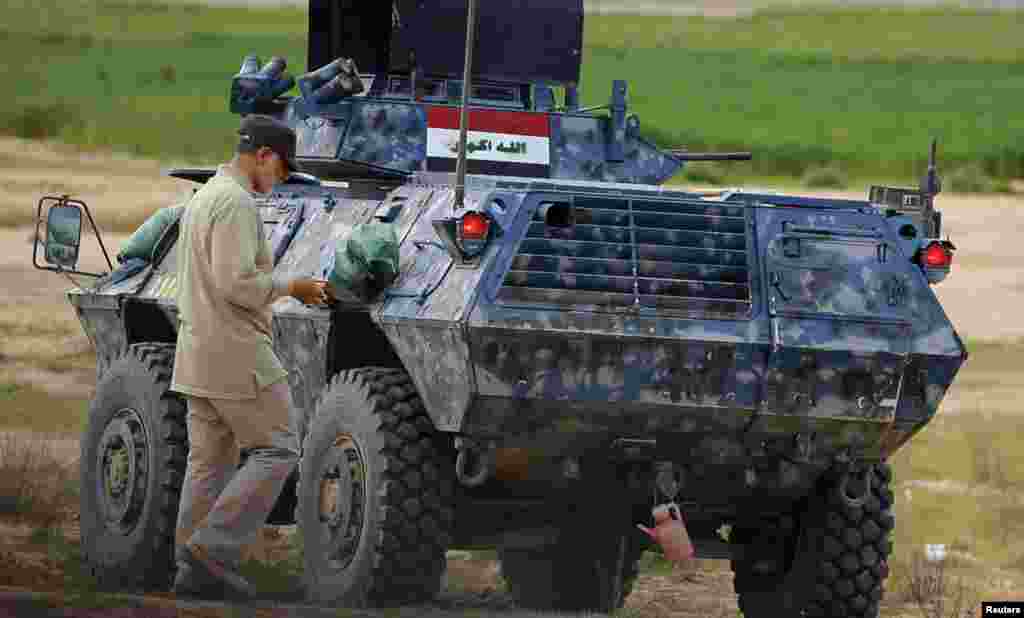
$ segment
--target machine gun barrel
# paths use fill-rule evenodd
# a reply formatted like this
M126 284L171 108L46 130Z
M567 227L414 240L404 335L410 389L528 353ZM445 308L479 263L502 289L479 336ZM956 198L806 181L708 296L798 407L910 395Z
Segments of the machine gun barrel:
M667 152L677 159L683 161L747 161L752 159L752 153L746 152L699 153L683 150L674 149Z

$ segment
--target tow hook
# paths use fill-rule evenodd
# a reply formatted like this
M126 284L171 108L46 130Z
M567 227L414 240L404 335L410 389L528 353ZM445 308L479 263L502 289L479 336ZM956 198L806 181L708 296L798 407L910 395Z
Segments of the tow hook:
M611 449L627 459L644 459L650 457L652 453L656 451L657 447L657 440L651 439L617 438L611 443Z
M839 484L837 489L839 497L845 505L851 508L859 508L864 505L871 492L872 465L863 466L863 491L857 496L852 496L849 492L849 482L854 475L855 466L850 464L840 478Z
M455 441L455 447L458 452L456 463L456 476L460 483L468 487L476 487L481 485L493 475L495 469L496 455L495 450L496 446L493 441L482 448L477 442L469 438L457 437Z

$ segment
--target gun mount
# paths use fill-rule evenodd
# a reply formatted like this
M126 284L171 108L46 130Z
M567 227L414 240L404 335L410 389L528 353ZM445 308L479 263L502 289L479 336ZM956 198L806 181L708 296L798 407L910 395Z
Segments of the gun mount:
M465 0L397 1L390 3L310 0L308 73L298 78L299 96L281 97L295 82L284 73L285 62L277 56L261 69L258 57L247 57L232 83L231 110L239 114L268 113L288 122L299 133L298 156L301 163L321 177L340 180L367 173L397 181L415 172L456 172L462 130L469 131L465 172L472 174L661 185L691 160L745 160L744 153L700 154L663 150L641 137L639 117L628 112L626 81L614 81L607 104L580 109L577 96L582 55L583 0L526 0L481 4L469 29L469 13L478 10ZM461 107L466 83L468 114ZM555 102L555 90L563 91L563 101Z

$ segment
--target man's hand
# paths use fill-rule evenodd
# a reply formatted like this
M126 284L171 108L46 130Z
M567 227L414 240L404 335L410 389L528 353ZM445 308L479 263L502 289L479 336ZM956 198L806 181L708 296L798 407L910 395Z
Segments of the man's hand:
M308 305L325 305L328 299L326 291L327 281L309 278L311 279L298 279L293 281L289 284L288 293L291 296Z

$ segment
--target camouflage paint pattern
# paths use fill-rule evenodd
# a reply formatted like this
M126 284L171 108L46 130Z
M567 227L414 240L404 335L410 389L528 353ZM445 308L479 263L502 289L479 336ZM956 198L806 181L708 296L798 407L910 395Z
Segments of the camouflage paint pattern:
M339 206L329 207L330 200L323 196L304 198L304 219L275 268L275 273L287 278L312 276L327 279L325 269L329 265L324 263L325 255L333 254L337 239L348 237L356 226L369 220L377 206L377 202L368 200L346 200ZM277 301L278 305L298 302L285 298ZM265 229L272 230L274 225L268 225L266 218L264 223ZM277 245L271 247L272 252L277 252Z
M306 158L321 158L332 159L338 156L339 147L350 122L351 114L351 106L346 104L329 117L307 116L299 106L293 106L289 107L283 119L296 133L296 156Z
M827 315L834 318L906 321L913 325L915 337L927 337L927 350L957 354L959 350L951 327L935 301L930 288L924 284L923 276L899 250L895 236L881 215L855 212L815 212L805 208L763 208L758 208L758 231L762 246L766 247L766 263L773 295L773 311L780 313L794 312Z
M276 353L283 366L288 372L287 380L290 389L293 406L298 413L295 420L297 435L305 436L305 423L312 418L317 399L327 383L325 370L327 363L326 358L329 344L330 316L319 310L305 308L305 314L276 312L272 325Z
M300 98L290 100L279 117L297 132L297 156L323 161L334 159L359 162L411 173L425 168L427 129L426 103L399 101L362 96L330 105L312 106ZM621 126L614 132L610 118L591 115L548 113L550 132L550 179L661 185L682 169L683 163Z
M698 461L724 463L738 461L744 454L742 439L743 430L752 418L752 411L723 414L721 410L709 408L690 408L685 415L669 407L641 404L625 408L621 402L578 401L535 399L518 400L505 397L482 396L466 417L466 429L472 429L474 434L498 440L506 448L528 448L548 456L565 456L578 455L588 450L607 448L610 442L609 436L627 436L658 437L660 443L663 438L666 458L688 462Z
M897 421L912 421L926 424L938 411L939 406L963 362L959 357L919 354L914 354L909 357L909 363L904 372L904 380L896 413Z
M551 177L557 179L569 179L659 185L673 176L682 168L683 164L640 138L629 135L622 129L616 139L622 144L622 162L610 161L610 121L605 118L551 114L552 165Z
M126 332L119 309L92 305L86 301L76 306L75 309L84 331L96 351L97 383L113 362L117 360L128 349ZM73 294L69 294L73 303L83 297Z
M478 286L481 270L459 268L440 243L430 221L453 216L454 191L447 187L418 187L409 199L420 211L415 225L404 237L400 251L400 276L384 294L379 312L374 315L409 372L436 426L441 430L458 431L476 390L463 320ZM481 194L467 189L465 203L468 209L480 204Z
M400 242L404 241L424 211L429 208L429 203L434 197L436 190L429 188L425 190L414 186L407 185L401 186L390 192L375 210L373 219L382 222L392 224L395 228L397 236ZM409 255L405 253L401 255Z
M619 338L588 335L565 336L556 332L515 333L493 329L472 331L473 354L480 394L494 401L509 401L508 418L490 418L501 411L487 408L474 409L469 416L475 431L493 432L497 435L528 437L541 429L552 429L568 421L577 422L590 431L613 435L638 436L678 431L700 432L699 415L709 415L718 423L739 431L750 419L757 402L757 381L748 347L720 343L655 340L641 337ZM547 418L531 418L524 410L544 408L546 401L561 405L560 412ZM572 411L580 416L566 418Z
M383 322L381 327L412 377L417 389L437 428L443 431L459 431L463 423L463 414L470 404L476 392L464 331L456 327L444 327L416 324L411 321Z
M682 190L617 182L467 176L466 208L491 211L501 232L474 265L453 260L431 223L453 215L453 174L417 172L382 199L352 199L343 186L286 185L257 200L282 276L325 276L330 273L335 248L360 224L374 221L393 226L400 241L400 277L372 303L343 297L342 308L370 313L412 377L437 428L563 454L607 445L617 437L657 437L680 460L730 467L763 456L824 465L847 452L871 459L932 417L964 358L963 347L919 268L908 260L894 226L866 202L735 194L726 201L704 200ZM296 407L307 413L325 383L331 320L344 320L346 313L307 307L288 297L275 303L275 347L286 366ZM76 304L112 299L103 319L82 310L98 345L112 350L125 344L106 331L120 331L114 298L156 303L173 316L173 249L165 262L98 293L76 292ZM402 126L383 103L355 105L352 126L376 119ZM568 204L576 219L568 228L547 225L540 214L547 204ZM798 486L792 472L782 471L778 483Z
M380 103L363 100L352 104L352 118L338 153L338 158L359 161L382 167L406 171L418 170L426 157L426 113L423 107L413 104L391 103Z

